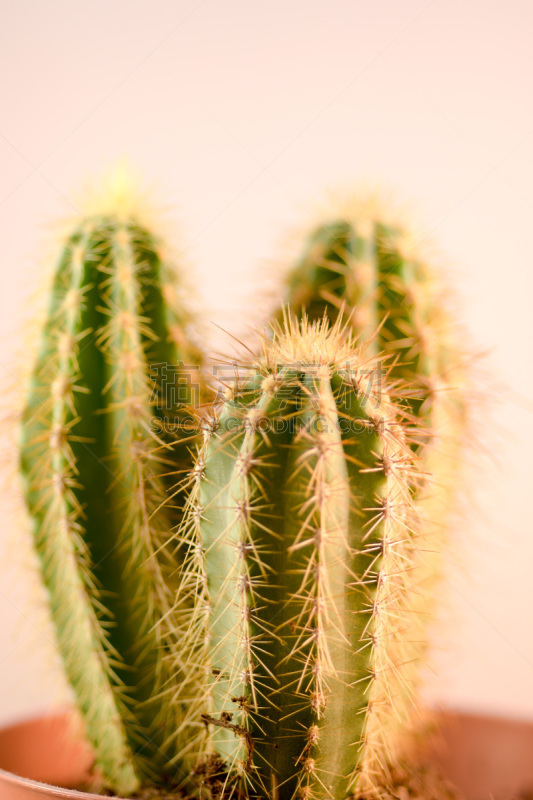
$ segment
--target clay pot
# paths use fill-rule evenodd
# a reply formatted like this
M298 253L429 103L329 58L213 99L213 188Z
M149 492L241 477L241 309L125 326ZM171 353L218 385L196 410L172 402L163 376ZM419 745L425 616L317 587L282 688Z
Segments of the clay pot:
M448 713L439 715L437 732L431 739L423 759L440 764L444 775L460 789L468 800L533 800L533 724L471 715L456 715ZM63 714L51 718L34 720L0 730L0 800L37 800L41 798L59 798L85 800L102 800L101 796L77 791L73 788L86 782L92 762L90 750L73 728L71 715Z
M460 789L468 800L533 800L533 723L478 715L470 715L447 712L439 714L437 721L437 731L429 743L427 759L440 766L442 774L454 785Z
M28 721L0 730L0 800L38 800L42 798L68 798L82 800L103 800L101 795L76 791L74 787L82 785L87 782L93 759L89 748L76 728L71 715L67 713L51 717Z

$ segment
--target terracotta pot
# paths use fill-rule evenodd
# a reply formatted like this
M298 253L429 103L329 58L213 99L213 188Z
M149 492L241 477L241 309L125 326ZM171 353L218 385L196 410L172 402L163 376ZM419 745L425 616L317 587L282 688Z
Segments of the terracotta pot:
M0 800L37 800L41 798L68 798L82 800L103 800L101 795L76 791L74 787L86 784L93 759L89 747L85 743L70 714L66 713L52 717L28 721L0 730Z
M533 723L478 715L470 715L447 712L437 716L437 731L429 743L427 759L441 766L441 773L461 790L468 800L533 800Z
M444 775L461 789L468 800L533 800L533 724L469 715L456 715L448 713L439 715L437 732L431 739L423 759L440 764ZM101 796L77 791L73 787L83 785L87 778L92 762L91 753L79 734L74 730L71 718L67 713L50 718L21 723L0 731L0 800L37 800L41 798L68 798L82 800L102 800Z

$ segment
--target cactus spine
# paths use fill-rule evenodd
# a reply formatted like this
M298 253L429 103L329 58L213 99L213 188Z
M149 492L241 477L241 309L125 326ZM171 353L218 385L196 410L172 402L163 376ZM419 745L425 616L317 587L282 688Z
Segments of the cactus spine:
M27 404L22 416L20 462L34 535L62 659L106 788L129 797L145 781L163 782L180 779L190 750L197 745L195 725L183 731L189 714L194 712L186 666L180 654L180 626L187 625L187 610L174 600L180 554L167 544L177 515L173 506L161 508L171 473L188 468L186 443L172 447L158 432L153 419L167 412L176 416L176 409L165 409L165 375L153 384L149 365L197 364L198 354L184 336L185 312L171 299L175 289L172 265L165 258L161 242L140 224L134 213L118 210L86 217L72 233L61 252ZM190 387L182 399L192 400Z
M418 477L400 415L381 384L376 362L363 356L338 324L330 331L326 323L286 321L267 342L249 380L226 400L218 420L207 429L197 465L186 526L192 543L200 541L205 553L205 575L211 604L208 664L212 675L211 710L203 717L213 725L215 747L250 793L276 798L344 797L354 791L370 791L383 784L395 747L395 730L406 718L409 688L404 682L403 667L412 659L402 631L401 600L409 585L411 550L417 545L411 499Z

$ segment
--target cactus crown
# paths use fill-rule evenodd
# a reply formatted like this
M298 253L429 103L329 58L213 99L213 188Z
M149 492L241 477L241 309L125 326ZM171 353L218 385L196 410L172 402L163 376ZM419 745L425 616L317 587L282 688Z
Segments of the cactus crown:
M338 322L331 330L326 321L298 323L288 316L265 342L262 356L251 366L250 377L227 398L215 423L207 427L192 488L184 528L195 554L199 543L204 551L204 592L210 599L208 647L203 651L211 678L211 712L204 717L213 727L214 746L250 793L282 798L326 796L343 797L351 791L367 791L381 784L396 747L395 736L398 721L406 722L412 657L403 629L409 611L403 600L412 582L411 552L417 545L413 497L419 478L406 437L404 416L387 395L384 375L375 359L366 356Z

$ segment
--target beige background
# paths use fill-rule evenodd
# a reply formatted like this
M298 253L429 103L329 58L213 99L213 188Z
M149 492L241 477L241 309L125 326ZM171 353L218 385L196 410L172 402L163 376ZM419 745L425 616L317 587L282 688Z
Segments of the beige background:
M42 279L49 223L78 209L72 190L125 154L158 189L160 199L178 209L181 231L173 236L193 272L206 319L237 332L267 312L268 300L257 291L284 230L302 219L302 207L321 198L328 187L364 181L384 183L412 204L419 219L447 256L449 278L462 299L473 348L488 351L479 388L491 394L494 408L480 412L486 454L471 457L476 483L456 540L462 571L450 567L446 576L448 602L439 631L437 655L427 692L436 703L533 717L533 549L531 472L533 447L532 298L533 125L531 45L533 7L529 0L255 0L95 0L3 1L1 11L0 229L2 290L0 302L2 396L7 405L29 359L20 344L24 329L40 304L29 300ZM37 583L32 579L23 524L12 516L13 491L4 490L0 534L0 722L62 703L66 695L54 654ZM227 348L227 340L208 323L207 340Z

